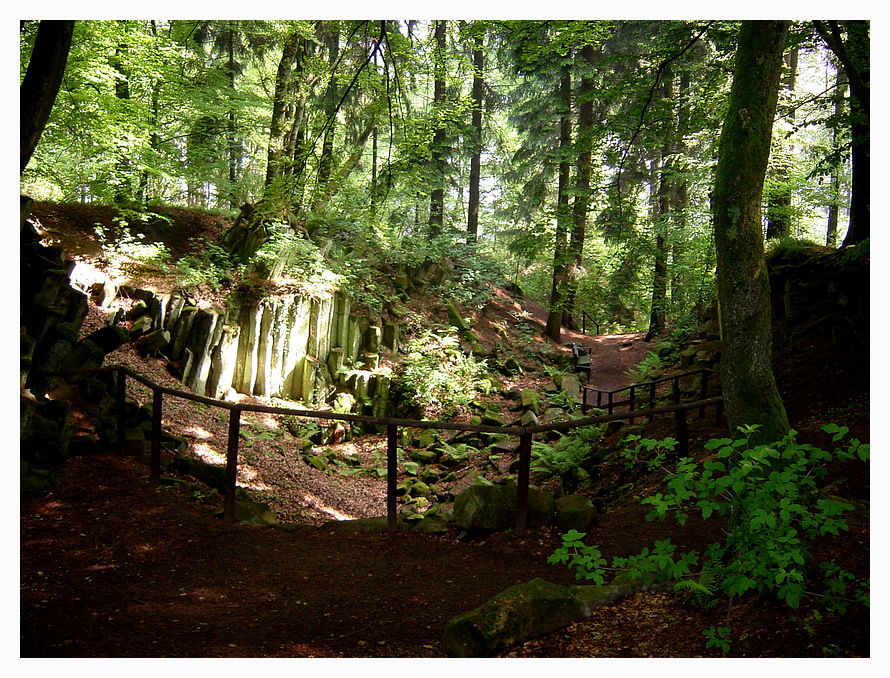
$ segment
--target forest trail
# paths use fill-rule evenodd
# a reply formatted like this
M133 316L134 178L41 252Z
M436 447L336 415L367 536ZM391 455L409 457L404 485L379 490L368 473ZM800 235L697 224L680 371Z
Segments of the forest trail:
M633 381L627 374L628 370L641 362L653 347L653 343L644 341L646 332L641 332L605 335L586 334L563 327L561 333L561 345L569 349L572 343L591 347L591 362L592 368L588 386L605 391L616 390L630 385ZM523 297L520 305L516 300L512 302L514 308L521 308L527 315L528 319L544 328L546 324L548 312L543 306ZM503 308L511 303L505 300L511 297L501 289L496 294L495 303Z

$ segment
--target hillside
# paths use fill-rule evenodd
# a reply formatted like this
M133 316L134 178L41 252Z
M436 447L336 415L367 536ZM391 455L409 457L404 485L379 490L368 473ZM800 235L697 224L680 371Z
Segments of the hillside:
M507 586L539 576L565 585L573 581L569 570L545 564L560 538L554 527L535 530L523 537L497 533L468 540L453 530L439 534L343 534L331 526L330 519L382 515L384 485L362 475L321 472L302 463L289 446L298 443L274 421L251 420L246 465L259 478L255 486L287 528L224 527L214 515L219 498L186 478L153 491L144 484L146 469L140 457L72 456L49 491L22 496L22 654L28 656L442 656L441 629L446 620L483 602ZM830 252L797 251L773 255L773 277L791 292L774 299L776 376L793 424L808 443L828 444L819 427L830 420L850 427L853 436L869 440L868 299L859 294L868 278L867 256L843 264ZM718 656L717 649L705 650L699 629L722 625L725 604L704 610L666 592L644 593L596 613L587 621L513 649L506 656ZM653 348L637 335L587 336L564 331L562 345L550 345L539 335L546 316L541 308L498 287L482 309L467 309L484 350L519 359L524 370L501 378L502 390L489 398L490 405L510 410L503 392L513 387L547 390L554 367L566 365L571 342L594 346L592 385L607 391L630 383L626 372ZM777 602L764 595L749 597L733 611L733 656L868 656L868 611L856 607L840 625L815 616L811 607L776 615ZM586 490L603 509L587 538L607 555L628 555L668 535L681 546L700 547L713 538L713 527L694 520L682 528L672 523L646 523L634 496L658 489L659 475L627 478L619 458L608 457L598 466L599 480ZM836 467L825 482L858 507L848 535L825 540L819 548L859 576L868 576L869 473L851 465ZM104 209L38 204L34 211L47 233L71 256L101 268L105 263L92 227L102 221L112 233L114 213ZM187 254L193 238L217 239L227 220L177 209L144 236L147 243L163 241L177 258ZM174 406L165 409L165 428L189 439L193 450L225 439L225 423L212 409ZM127 344L108 357L166 385L177 385L168 360L143 356ZM691 423L692 454L701 458L705 440L727 434L708 417ZM432 327L445 321L445 309L434 299L418 295L407 302ZM495 479L500 469L472 458L451 489L452 493L480 475ZM344 444L368 464L384 443L379 435L364 435ZM639 433L656 438L672 435L670 420L659 420ZM91 305L83 333L103 325L104 314ZM135 273L156 287L171 283L159 271ZM687 338L696 349L716 350L706 335ZM604 450L618 446L621 430L601 442Z

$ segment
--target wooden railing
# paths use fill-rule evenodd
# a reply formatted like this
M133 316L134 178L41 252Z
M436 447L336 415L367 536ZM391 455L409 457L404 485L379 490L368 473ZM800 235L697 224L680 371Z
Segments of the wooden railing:
M715 370L707 368L701 368L696 370L668 376L655 380L644 382L639 382L615 390L607 391L584 385L581 387L583 392L582 407L585 412L592 407L605 410L609 414L613 414L617 408L627 406L628 415L633 415L635 406L646 402L650 411L655 408L659 396L657 387L663 384L671 384L670 401L675 405L680 404L682 399L681 380L700 376L700 384L697 394L697 400L706 400L708 396L708 388L711 375L718 374ZM626 400L616 400L616 395L627 392L628 396ZM591 403L591 394L596 394L596 404ZM647 414L651 423L653 414ZM630 416L630 421L633 421L634 416ZM699 413L703 416L703 410Z
M153 485L160 482L162 424L164 395L201 403L229 411L223 517L226 523L234 522L235 501L241 417L242 412L250 412L364 423L385 427L387 438L387 515L389 532L397 531L397 444L399 427L494 433L507 436L518 436L517 507L515 534L522 535L526 532L532 444L534 434L550 431L562 431L574 428L643 416L653 417L659 414L676 413L678 425L677 435L681 454L688 448L684 412L716 405L722 417L722 397L713 398L632 413L614 413L530 427L487 426L447 422L373 417L361 415L284 408L244 403L230 403L159 385L124 366L111 366L101 368L39 374L46 377L81 375L100 372L117 372L116 395L116 439L120 451L124 442L126 426L125 417L126 379L131 378L152 390L152 425L149 464L149 480ZM612 402L612 407L622 404Z
M594 319L587 311L582 311L582 333L587 335L586 327L588 318L595 327L597 336L600 334L600 326L599 322Z

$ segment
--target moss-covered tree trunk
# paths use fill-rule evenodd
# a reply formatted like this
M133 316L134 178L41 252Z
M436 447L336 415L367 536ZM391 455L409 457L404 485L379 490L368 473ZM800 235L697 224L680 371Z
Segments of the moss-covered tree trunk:
M39 25L34 47L25 76L20 87L20 172L24 171L44 130L54 104L64 74L73 34L74 21L66 20L42 20Z
M758 440L771 441L781 438L790 427L775 381L771 364L771 325L768 276L764 256L761 203L784 51L790 21L743 21L741 28L730 100L719 143L719 155L712 198L717 264L718 294L721 311L722 347L722 380L726 412L731 429L747 424L761 424Z
M572 217L568 194L570 174L570 164L566 158L567 152L571 144L571 75L566 67L561 77L558 93L562 101L563 109L560 125L560 151L561 155L558 184L558 198L556 214L556 227L554 247L554 258L553 277L549 308L544 334L556 342L561 341L561 331L565 306L565 295L568 279L568 268L567 235Z

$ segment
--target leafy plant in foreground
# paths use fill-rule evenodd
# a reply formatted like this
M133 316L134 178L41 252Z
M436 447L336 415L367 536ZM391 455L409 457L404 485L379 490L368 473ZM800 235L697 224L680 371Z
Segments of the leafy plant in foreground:
M809 545L819 537L849 529L843 514L854 508L850 503L820 492L816 482L825 476L828 461L869 460L869 446L854 439L832 453L797 441L795 430L776 443L752 446L750 440L758 426L743 427L743 438L712 439L704 446L716 454L700 465L687 457L679 460L674 471L667 470L667 490L641 500L653 508L646 520L663 519L671 512L682 526L692 511L701 511L702 519L717 518L728 522L725 542L709 544L700 558L694 550L678 557L670 540L655 542L655 548L627 558L614 558L609 569L596 546L586 546L582 540L585 535L574 530L563 536L563 544L547 562L565 564L576 571L576 577L603 584L607 570L623 573L625 577L643 584L658 580L675 582L675 590L688 589L701 593L712 588L733 597L752 591L770 591L792 608L797 608L803 595L814 595L828 611L842 615L851 601L869 605L867 580L854 589L855 577L831 562L818 563L823 573L820 592L806 588L813 580ZM722 627L705 632L709 647L728 648L729 632ZM847 435L849 429L832 424L822 427L837 443ZM657 449L662 443L640 440L637 449ZM696 579L701 590L687 583ZM636 460L636 453L627 453L628 459ZM658 465L665 460L656 456Z

